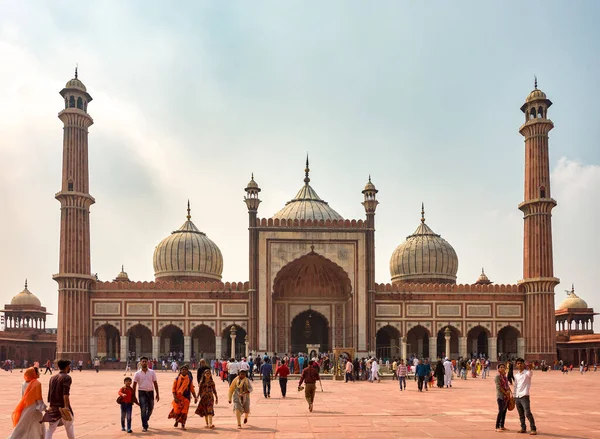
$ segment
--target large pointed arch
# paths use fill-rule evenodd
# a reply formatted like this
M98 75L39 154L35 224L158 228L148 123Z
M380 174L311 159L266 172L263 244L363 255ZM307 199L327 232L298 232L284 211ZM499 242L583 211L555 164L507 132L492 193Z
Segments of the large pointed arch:
M329 259L311 250L311 252L287 264L277 273L273 285L273 299L287 299L311 297L344 300L350 299L352 291L352 285L347 273L344 269Z

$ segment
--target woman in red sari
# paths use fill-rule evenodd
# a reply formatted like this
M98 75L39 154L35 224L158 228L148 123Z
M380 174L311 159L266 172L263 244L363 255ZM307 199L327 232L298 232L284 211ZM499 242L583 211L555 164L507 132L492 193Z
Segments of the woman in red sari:
M185 365L180 368L180 373L174 381L172 389L173 396L172 409L168 416L169 419L175 419L174 427L177 427L180 422L182 430L186 430L185 425L190 404L191 397L194 397L195 402L197 402L197 397L193 383L193 377L189 370L189 366Z
M224 359L221 363L221 367L220 378L221 378L223 382L227 380L227 372L228 374L227 361L225 360Z

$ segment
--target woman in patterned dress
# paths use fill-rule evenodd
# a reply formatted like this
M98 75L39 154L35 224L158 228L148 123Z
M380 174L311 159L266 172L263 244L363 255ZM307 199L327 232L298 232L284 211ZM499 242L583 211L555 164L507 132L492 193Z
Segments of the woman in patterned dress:
M199 403L195 412L196 414L205 418L206 424L206 428L214 428L212 421L214 414L214 404L218 404L218 396L216 390L215 383L212 377L212 372L208 368L203 374L200 383L198 384L198 388Z

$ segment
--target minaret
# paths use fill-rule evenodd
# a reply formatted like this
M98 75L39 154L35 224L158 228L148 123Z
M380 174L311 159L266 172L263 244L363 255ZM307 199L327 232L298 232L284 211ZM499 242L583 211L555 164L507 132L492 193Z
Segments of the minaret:
M261 191L252 174L251 180L245 189L247 196L243 198L248 208L249 218L249 308L250 319L248 335L249 341L249 350L254 351L258 349L258 253L258 243L257 214L258 208L261 201L258 197L260 191Z
M379 203L375 195L379 192L371 180L371 176L369 176L368 182L362 192L364 196L364 200L361 204L365 207L367 228L366 235L366 254L367 266L366 275L368 304L367 317L368 326L367 329L367 350L372 353L375 353L376 342L375 311L375 217L375 211Z
M548 133L554 126L552 121L548 119L547 110L553 104L538 87L535 79L535 88L528 96L521 109L525 116L525 122L518 131L525 137L525 167L524 200L519 206L524 215L523 279L518 283L524 287L525 297L525 357L529 360L545 360L551 363L556 357L556 345L554 303L554 288L560 281L554 276L553 267L551 212L557 203L551 198L548 141Z
M81 359L87 361L90 357L90 307L89 290L96 277L91 275L90 260L90 241L89 208L96 201L89 193L88 146L88 128L93 124L93 120L87 112L87 105L92 99L83 83L78 78L77 68L74 76L60 93L64 99L65 108L57 115L64 125L63 142L63 156L61 189L55 196L61 206L59 273L52 277L58 282L59 296L57 345L57 357L77 361Z

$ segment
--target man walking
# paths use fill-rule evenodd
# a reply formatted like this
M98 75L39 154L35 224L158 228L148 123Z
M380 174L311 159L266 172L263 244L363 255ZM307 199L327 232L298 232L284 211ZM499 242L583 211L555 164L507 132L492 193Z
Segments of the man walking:
M422 392L425 379L426 375L426 365L421 362L423 361L419 359L416 368L415 373L415 377L417 377L418 381L418 392ZM427 390L427 387L425 387L425 390Z
M141 369L136 372L134 376L133 390L134 396L137 387L139 384L139 395L138 399L140 408L143 432L147 432L149 427L148 423L154 407L154 391L156 391L156 402L159 402L159 390L156 375L154 370L148 368L148 357L141 357Z
M428 391L430 375L431 375L431 366L427 357L426 359L425 357L423 366L425 366L425 374L424 385L425 391Z
M518 370L514 375L514 389L515 405L518 412L521 425L521 429L517 433L526 433L526 428L525 417L529 421L531 430L530 435L537 435L535 421L530 408L530 391L532 375L532 362L529 366L529 370L526 370L524 361L521 357L516 360L516 366Z
M353 365L351 360L349 359L347 359L345 366L345 382L347 383L349 380L354 382L354 379L352 373L353 369Z
M48 422L49 426L45 438L51 439L59 424L64 425L68 439L75 439L73 411L70 402L70 388L72 383L72 379L69 373L71 369L69 360L62 360L58 360L59 374L52 377L49 382L48 397L49 407L43 417L41 422Z
M298 390L302 390L302 383L304 383L305 397L308 403L309 411L312 412L313 410L314 399L316 390L316 381L320 381L319 373L316 367L314 367L314 362L310 360L307 367L303 370L298 386Z
M50 372L50 375L52 375L52 364L49 358L45 364L45 370L44 375L49 372Z
M400 387L400 391L402 391L404 386L404 390L406 390L406 378L408 371L403 359L401 359L398 366L397 371L397 375L399 382Z
M290 370L285 360L276 370L275 377L279 376L279 381L282 397L284 398L286 397L288 377L290 373Z
M446 388L451 387L452 387L452 378L453 370L452 363L446 356L444 363L443 362L444 370L444 384Z
M239 363L234 359L236 358L231 358L227 365L228 379L229 386L238 375L239 371Z
M267 357L264 361L260 371L262 378L264 398L270 398L271 382L273 371L272 365L270 363L270 359Z
M100 361L97 357L94 361L94 367L97 373L99 372L100 362Z

